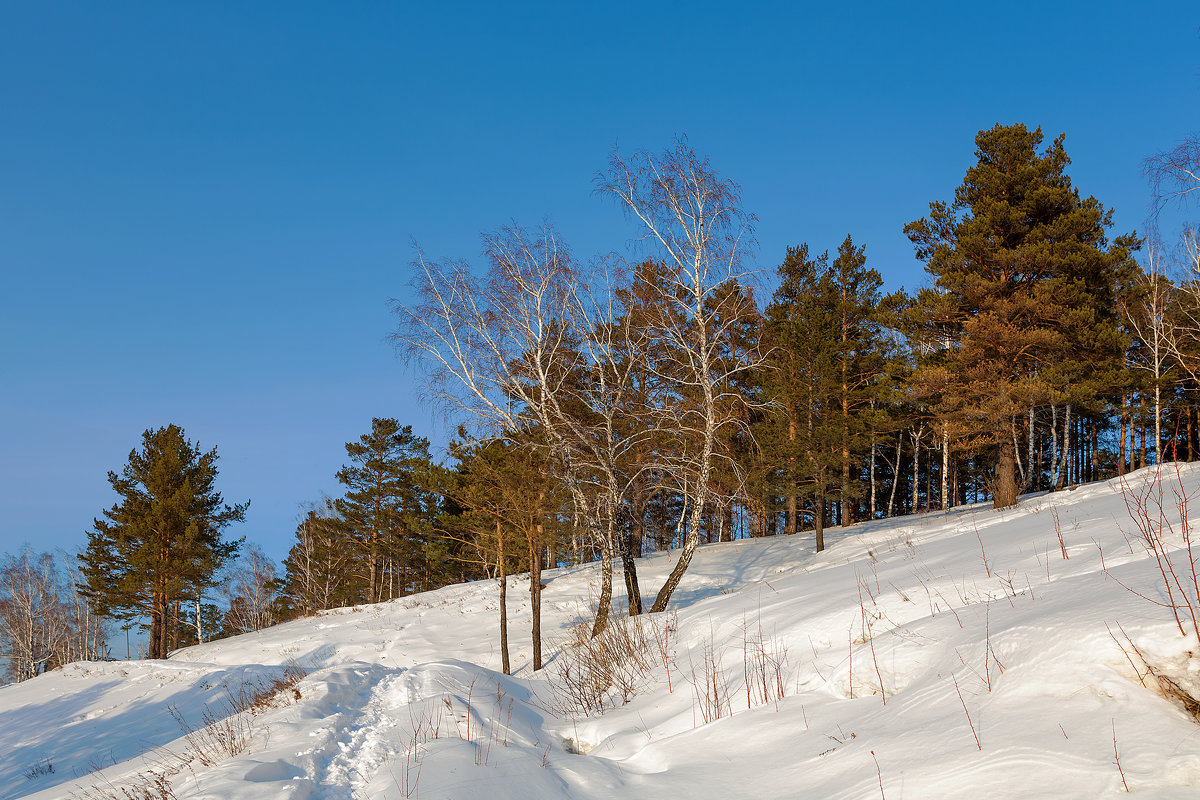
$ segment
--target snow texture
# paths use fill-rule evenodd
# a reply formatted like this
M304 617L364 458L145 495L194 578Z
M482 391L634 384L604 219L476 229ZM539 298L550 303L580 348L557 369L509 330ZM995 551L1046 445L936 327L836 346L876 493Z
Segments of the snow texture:
M530 666L528 579L512 577L509 594L514 676L500 674L495 581L454 586L380 605L337 610L251 634L182 650L163 661L80 663L0 691L0 800L121 797L120 788L176 764L169 784L177 800L392 800L396 798L774 798L1099 798L1132 793L1145 798L1200 797L1200 727L1181 708L1142 685L1131 645L1184 688L1200 695L1200 643L1183 636L1167 608L1158 569L1137 539L1124 494L1158 484L1178 535L1176 491L1200 492L1200 466L1170 466L1066 492L1028 497L1004 512L978 506L828 530L823 554L805 534L700 547L668 613L643 623L669 639L666 653L654 655L627 703L614 692L603 715L571 710L555 677L570 658L558 649L591 613L599 577L595 566L549 571L543 604L549 666L535 675ZM249 720L245 752L178 768L189 747L177 718L198 729L206 709L217 716L230 689L280 676L292 661L309 671L297 690ZM676 558L669 552L639 562L641 585L654 592Z

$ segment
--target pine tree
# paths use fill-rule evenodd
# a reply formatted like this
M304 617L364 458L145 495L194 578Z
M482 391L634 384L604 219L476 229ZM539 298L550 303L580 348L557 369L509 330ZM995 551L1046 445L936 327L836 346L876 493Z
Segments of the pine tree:
M823 532L826 520L826 496L840 462L842 431L838 425L840 365L836 318L832 314L840 293L829 271L827 252L813 259L806 243L789 249L779 269L780 285L767 309L764 334L773 369L767 373L766 390L778 409L772 447L780 461L780 494L786 498L786 533L795 533L799 526L803 500L810 500L818 552L824 548Z
M507 622L507 580L514 566L528 568L530 584L532 664L534 671L542 668L541 606L542 576L546 551L561 539L560 522L565 502L561 482L551 471L551 464L540 449L520 448L507 441L495 440L484 444L451 446L460 463L452 496L464 511L450 535L460 542L470 541L475 556L498 581L502 669L507 674L510 670Z
M1043 133L1018 124L981 131L976 138L978 162L968 170L952 204L931 203L930 215L904 228L937 284L918 297L919 348L943 351L941 360L918 371L914 383L938 397L938 413L956 421L960 430L974 432L969 445L992 452L994 506L1015 505L1018 490L1014 420L1035 403L1083 401L1096 394L1097 361L1120 358L1119 340L1111 314L1113 277L1137 242L1131 237L1117 238L1110 247L1106 234L1112 215L1093 197L1082 198L1065 172L1069 162L1061 135L1040 153Z
M438 569L439 553L432 535L432 524L437 514L436 497L429 486L433 474L428 440L413 434L411 426L400 426L396 419L374 418L370 432L345 445L351 463L337 472L337 478L348 490L335 504L342 526L354 544L361 568L358 577L362 585L364 602L376 602L434 586L438 582L434 572Z
M828 268L834 291L832 314L837 344L838 403L833 412L840 434L839 523L844 526L854 521L854 509L864 493L861 477L862 457L870 452L872 431L879 427L883 418L881 408L886 388L883 383L892 349L884 334L885 324L895 325L894 309L902 305L905 299L901 292L885 297L879 293L883 283L879 272L866 266L865 248L854 244L849 233L838 249L838 254Z
M143 432L141 448L131 451L121 475L109 471L108 480L121 499L88 532L88 547L80 559L86 585L83 590L100 614L125 619L141 616L150 617L149 658L162 658L169 652L178 632L171 616L182 600L216 583L216 572L238 552L242 539L227 541L220 535L228 525L242 520L249 503L227 506L215 488L217 449L206 452L185 438L182 428L171 426Z

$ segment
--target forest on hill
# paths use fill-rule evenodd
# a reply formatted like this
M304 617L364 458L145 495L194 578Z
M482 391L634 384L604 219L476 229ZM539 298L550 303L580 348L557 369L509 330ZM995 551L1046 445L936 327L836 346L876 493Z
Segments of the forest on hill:
M149 630L148 656L339 607L377 603L463 581L499 579L504 672L509 670L505 600L508 575L529 572L535 669L540 668L541 570L598 561L601 578L591 633L601 634L613 615L665 611L699 544L784 535L812 536L820 553L828 528L987 501L1008 508L1024 493L1061 490L1161 463L1200 459L1200 231L1188 225L1177 235L1112 231L1112 210L1072 183L1064 135L1047 141L1040 128L999 124L976 135L975 163L905 231L928 272L925 289L889 292L853 232L789 246L769 275L754 262L755 216L742 206L739 187L680 137L662 152L613 153L593 188L639 230L637 254L625 260L577 258L552 227L509 225L483 235L483 267L418 254L412 264L417 301L396 304L395 345L427 382L429 401L461 425L445 464L402 420L380 416L347 451L337 478L345 492L309 508L281 567L223 530L243 518L245 503L227 504L213 486L217 459L174 426L147 430L122 473L108 476L120 501L96 520L81 556L59 559L26 549L0 563L0 651L12 680L26 679L74 660L104 658L119 627ZM1159 204L1186 202L1200 183L1200 138L1146 159L1146 172ZM640 583L636 559L665 550L678 554L673 569L653 586ZM625 604L614 607L614 580L620 579Z

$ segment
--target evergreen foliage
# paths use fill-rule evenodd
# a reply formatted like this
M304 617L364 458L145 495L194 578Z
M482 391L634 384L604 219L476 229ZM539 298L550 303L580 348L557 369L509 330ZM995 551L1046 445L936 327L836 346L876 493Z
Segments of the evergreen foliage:
M121 473L109 472L108 480L121 499L89 531L87 548L80 561L85 581L83 591L100 614L120 619L150 617L149 657L162 659L177 642L177 628L170 621L181 600L195 599L203 589L215 585L218 570L237 553L242 540L223 540L222 529L243 519L248 503L227 506L215 488L217 449L205 452L185 437L182 428L171 425L143 432L141 449L132 450Z
M337 473L337 480L346 487L345 495L334 503L339 524L355 549L355 577L361 584L362 602L376 602L438 586L445 559L441 542L433 535L433 523L437 515L437 497L433 490L436 478L429 452L429 441L413 434L411 426L400 426L396 419L374 418L370 432L345 445L350 462Z
M1113 292L1118 272L1127 266L1136 238L1121 236L1110 245L1106 236L1112 216L1094 197L1081 197L1064 171L1069 163L1061 135L1041 152L1043 134L1019 124L981 131L976 138L977 163L968 170L951 203L933 202L928 216L904 228L936 284L919 295L916 316L917 347L939 357L927 361L913 378L916 392L931 399L939 415L953 420L958 436L969 449L989 449L994 453L993 494L996 507L1015 504L1018 490L1012 421L1031 407L1049 403L1088 404L1098 396L1106 372L1118 363L1121 353Z

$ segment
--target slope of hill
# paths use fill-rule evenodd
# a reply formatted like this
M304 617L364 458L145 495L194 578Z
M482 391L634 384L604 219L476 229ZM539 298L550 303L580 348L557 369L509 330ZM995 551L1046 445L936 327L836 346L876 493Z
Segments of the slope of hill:
M1003 513L980 506L829 531L830 547L818 555L807 536L742 541L701 547L668 613L620 627L642 645L600 698L579 680L587 660L558 648L589 615L597 577L594 567L550 571L543 600L549 666L536 675L529 666L527 581L513 578L509 594L515 675L500 675L495 582L455 586L385 604L338 611L175 653L166 661L77 664L0 692L0 800L65 798L147 797L324 800L420 798L786 798L1095 798L1133 792L1147 798L1192 798L1200 794L1200 728L1177 703L1148 688L1143 658L1184 690L1200 696L1200 642L1182 635L1168 607L1158 562L1147 555L1127 507L1132 497L1161 491L1169 545L1181 544L1177 492L1200 492L1200 466L1169 467L1063 493L1030 497ZM661 553L638 564L643 587L656 590L675 556ZM246 700L278 679L279 694L240 714L226 716L229 696ZM286 675L297 664L307 672L293 689ZM1183 556L1180 588L1195 589Z

